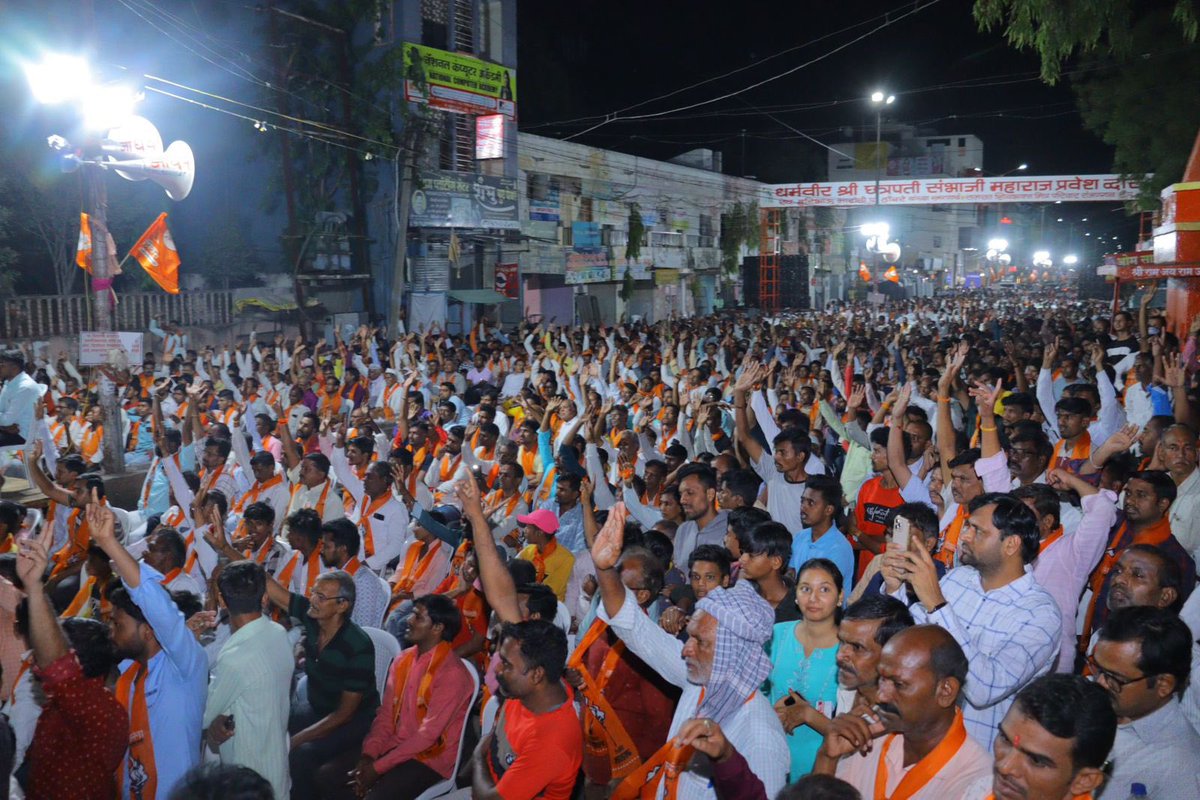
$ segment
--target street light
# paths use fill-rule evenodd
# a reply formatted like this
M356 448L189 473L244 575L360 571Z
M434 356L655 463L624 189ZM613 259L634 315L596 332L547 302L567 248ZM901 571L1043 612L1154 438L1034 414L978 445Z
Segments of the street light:
M32 94L37 102L47 105L56 105L83 98L91 88L90 71L86 62L78 57L54 54L44 56L40 63L24 65L24 70Z
M1063 263L1069 266L1074 265L1078 262L1078 257L1074 254L1068 254L1063 258Z
M881 115L883 107L892 104L896 96L877 90L869 97L875 108L876 116L876 146L875 150L876 164L875 189L875 204L879 206L880 202L881 148Z
M1049 250L1038 250L1033 253L1032 259L1034 267L1045 268L1050 268L1053 264Z

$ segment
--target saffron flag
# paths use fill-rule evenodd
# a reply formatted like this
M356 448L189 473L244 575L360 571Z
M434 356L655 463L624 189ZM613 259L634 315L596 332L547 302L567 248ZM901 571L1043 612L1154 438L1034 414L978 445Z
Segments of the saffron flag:
M885 273L885 278L889 281L896 283L900 283L900 276L895 266L891 266Z
M88 214L81 212L80 232L77 245L76 262L79 267L91 273L91 259L92 249L90 224Z
M175 245L166 224L167 214L163 212L133 246L130 255L137 260L155 282L165 291L172 294L179 294L178 269L180 261Z
M871 273L865 263L860 263L860 268L858 272L861 279L865 282L871 282Z

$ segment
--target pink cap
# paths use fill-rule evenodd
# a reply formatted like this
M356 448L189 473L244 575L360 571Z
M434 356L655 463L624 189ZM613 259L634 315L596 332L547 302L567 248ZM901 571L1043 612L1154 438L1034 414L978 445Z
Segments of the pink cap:
M540 509L526 515L520 515L516 518L520 524L528 524L536 527L545 533L552 535L556 533L559 526L558 516L555 513L547 509Z

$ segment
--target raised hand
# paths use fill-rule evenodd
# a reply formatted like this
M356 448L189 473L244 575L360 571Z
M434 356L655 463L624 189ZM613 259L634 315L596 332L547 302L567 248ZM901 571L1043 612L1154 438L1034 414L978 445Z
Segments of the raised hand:
M604 525L597 535L592 548L592 556L595 567L599 570L614 568L619 559L623 543L624 527L628 514L625 504L618 501L612 508Z
M1003 391L1003 381L999 379L993 387L981 382L976 382L975 386L969 389L970 396L975 399L981 416L986 417L994 416L994 408Z
M96 544L102 547L107 543L115 542L115 516L112 510L106 506L102 505L96 489L92 489L90 501L86 507L85 515L91 537Z
M1183 389L1186 385L1186 369L1179 354L1173 353L1167 355L1164 360L1164 381L1167 386L1174 389Z

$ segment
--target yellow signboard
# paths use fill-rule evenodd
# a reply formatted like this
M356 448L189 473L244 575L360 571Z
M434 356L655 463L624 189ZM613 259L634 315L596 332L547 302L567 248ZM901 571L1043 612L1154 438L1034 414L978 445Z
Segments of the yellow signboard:
M516 75L515 70L469 56L410 43L404 43L404 80L406 100L453 112L471 114L503 114L511 118L516 118Z

